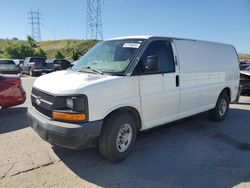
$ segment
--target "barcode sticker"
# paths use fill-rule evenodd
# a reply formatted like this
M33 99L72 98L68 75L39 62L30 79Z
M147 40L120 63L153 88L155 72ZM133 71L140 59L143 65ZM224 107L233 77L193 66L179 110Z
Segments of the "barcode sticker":
M139 48L141 44L135 43L126 43L122 46L125 48Z

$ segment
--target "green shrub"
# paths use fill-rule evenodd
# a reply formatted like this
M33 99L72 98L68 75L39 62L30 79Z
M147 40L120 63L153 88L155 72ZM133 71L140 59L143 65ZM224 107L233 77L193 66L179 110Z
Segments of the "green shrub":
M34 48L37 47L36 41L31 37L32 36L27 35L27 41L30 46Z
M64 59L64 55L59 51L56 51L55 54L55 59Z
M77 50L73 49L71 52L71 58L74 62L75 61L79 59L79 52Z
M47 56L44 50L40 48L39 48L35 50L30 44L26 43L22 43L14 41L11 41L13 42L7 40L6 44L5 44L3 49L3 53L2 57L4 58L11 59L23 59L27 57L32 56L46 57Z
M23 59L28 56L33 56L35 54L35 50L29 45L28 44L24 44L20 43L7 41L5 47L4 45L3 54L3 58L14 59Z
M38 49L35 53L35 57L36 56L47 58L47 54L46 53L43 49L39 48Z

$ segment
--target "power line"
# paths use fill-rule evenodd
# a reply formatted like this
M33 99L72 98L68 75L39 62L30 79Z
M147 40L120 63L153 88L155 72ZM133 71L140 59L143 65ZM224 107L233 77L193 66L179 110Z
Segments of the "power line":
M29 23L31 26L31 35L33 39L37 41L41 41L41 33L40 26L42 25L41 20L41 16L40 18L41 13L38 11L40 10L36 11L30 10L32 11L28 12L29 17L28 18L30 22Z
M102 23L101 2L103 0L87 0L87 4L86 19L86 39L103 39Z

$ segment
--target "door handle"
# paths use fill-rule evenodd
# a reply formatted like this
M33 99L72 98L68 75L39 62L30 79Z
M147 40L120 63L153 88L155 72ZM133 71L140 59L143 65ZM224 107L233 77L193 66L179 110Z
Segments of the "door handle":
M179 75L176 75L176 87L179 87Z

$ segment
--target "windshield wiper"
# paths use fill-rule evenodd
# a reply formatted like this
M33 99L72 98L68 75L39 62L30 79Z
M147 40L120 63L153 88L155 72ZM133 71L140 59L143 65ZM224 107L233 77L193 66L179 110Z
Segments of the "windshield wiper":
M83 67L78 71L81 72L91 72L96 73L102 75L103 75L103 72L100 71L96 69L94 69L89 66L85 67Z

